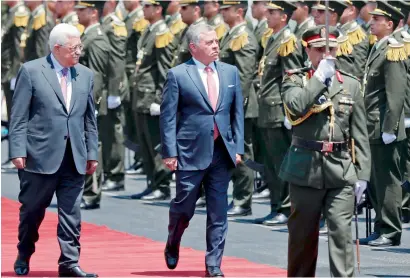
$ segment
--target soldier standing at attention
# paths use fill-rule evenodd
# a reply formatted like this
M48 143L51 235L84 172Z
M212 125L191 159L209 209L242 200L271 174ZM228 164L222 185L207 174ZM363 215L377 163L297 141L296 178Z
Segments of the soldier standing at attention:
M12 99L15 86L16 77L19 69L22 62L21 39L25 29L27 27L30 15L28 10L21 1L5 1L5 5L7 5L9 9L7 14L2 17L2 31L1 36L2 40L1 45L1 85L5 95L7 110L7 117L10 122ZM2 169L9 170L16 168L9 158L5 163L2 164Z
M24 2L31 12L30 18L26 29L22 36L21 43L24 47L24 63L38 58L43 57L50 53L50 51L47 43L50 33L52 29L55 25L53 20L51 16L47 14L46 9L42 1L26 1Z
M361 26L368 35L370 35L370 21L372 17L370 13L376 9L377 5L375 0L365 0L363 1L353 1L356 2L365 2L365 4L360 10L360 12L358 18L356 19L357 23Z
M310 15L310 11L313 3L312 1L305 1L301 0L303 1L295 1L294 3L297 8L293 13L291 19L295 21L296 23L296 28L294 33L296 37L298 40L302 40L302 36L305 31L309 28L313 27L315 24L313 19Z
M166 20L166 23L169 28L178 41L180 40L182 32L186 27L186 25L182 20L180 12L180 8L179 1L170 1L167 11L168 16Z
M129 87L129 95L121 102L124 108L125 118L125 128L124 133L128 140L138 145L137 128L135 124L135 119L133 115L133 111L132 104L135 97L134 90L136 87L136 83L133 78L137 60L137 44L139 39L146 28L148 27L149 23L144 17L143 8L139 0L126 0L122 3L127 11L127 15L124 21L126 26L127 32L126 61L126 71ZM135 174L143 165L141 156L139 152L134 152L134 162L126 171L127 174Z
M132 106L135 112L135 124L138 129L137 135L138 135L142 153L144 167L148 180L148 187L144 192L142 199L152 201L170 199L170 170L163 164L161 156L155 149L160 143L159 117L160 113L160 106L162 99L162 91L168 69L170 69L174 52L176 48L174 36L167 26L164 20L165 14L169 1L160 1L148 0L144 2L144 17L150 24L140 38L137 45L138 52L135 73L134 71L136 84Z
M79 31L81 35L84 31L84 26L79 23L79 20L77 15L74 9L76 2L76 1L72 0L74 1L57 0L55 4L55 10L56 22L57 24L61 23L65 23L73 25L79 30Z
M269 29L268 27L266 15L267 10L266 7L266 3L269 1L253 1L252 4L251 8L252 13L252 17L258 21L258 22L253 30L256 38L259 44L264 48L265 47L261 45L262 43L262 39L263 37L268 38L272 34L272 29ZM270 35L264 35L267 31ZM266 47L266 41L265 39L264 44Z
M209 0L205 0L204 6L204 10L203 15L206 19L208 24L214 28L217 34L217 37L219 41L221 40L224 35L228 32L228 27L224 21L222 16L219 12L220 10L220 6L218 2L218 1Z
M107 76L108 80L107 115L101 116L101 129L105 131L101 135L104 178L103 191L113 191L124 190L125 176L125 168L124 166L125 160L124 133L123 128L125 121L124 109L122 101L129 96L129 90L128 79L125 71L126 63L126 54L127 32L125 24L115 15L115 11L117 4L117 0L107 0L104 6L101 21L102 30L107 36L109 40L111 48Z
M241 84L244 101L244 112L245 116L244 127L244 143L245 147L244 160L249 159L253 159L252 130L253 118L257 117L257 103L255 91L251 89L252 83L256 76L257 60L259 49L258 43L252 31L247 27L245 19L248 4L247 1L222 1L222 5L220 6L221 12L225 22L229 26L230 30L222 39L220 43L220 61L236 66L238 68ZM252 214L251 206L254 183L254 172L244 164L240 162L237 166L232 175L233 187L233 203L228 212L228 217L237 216L244 216Z
M367 238L360 241L361 244L382 247L396 245L400 245L402 231L401 220L401 212L403 172L406 135L404 121L404 105L407 91L408 81L406 72L408 71L408 57L403 44L391 36L400 21L404 16L397 8L382 1L377 2L378 7L372 12L371 31L377 37L378 41L372 48L366 66L364 84L364 95L372 160L371 178L368 191L371 202L376 212L374 228L374 233Z
M304 67L303 46L291 32L288 23L297 7L291 3L286 1L276 1L267 4L268 14L267 13L268 25L274 32L268 41L264 51L263 57L259 65L259 74L261 87L258 93L259 109L258 126L262 132L266 159L265 160L266 176L268 187L270 191L270 197L271 211L266 217L254 220L259 223L266 225L282 225L287 223L290 212L289 186L288 183L278 178L280 166L289 148L291 141L291 126L287 120L283 105L283 94L281 89L281 85L284 71L291 69Z
M339 32L336 28L330 27L329 37L330 59L323 58L326 53L326 34L324 25L307 29L302 38L307 44L307 52L313 68L306 73L301 71L284 76L283 87L284 104L293 127L292 144L281 166L280 177L290 183L290 194L292 210L288 223L289 234L288 255L288 277L315 277L318 252L319 220L323 210L329 225L329 249L330 271L332 277L352 277L354 273L354 256L351 227L355 198L359 199L365 189L370 177L370 150L366 125L366 117L360 82L355 77L335 69L335 57L337 51Z
M79 62L93 71L94 75L94 100L96 104L96 109L99 139L99 152L98 165L96 171L93 175L86 175L83 197L81 205L81 209L95 209L100 208L103 170L101 135L105 132L102 128L101 121L102 117L107 115L107 77L110 53L111 47L108 39L103 31L100 23L100 19L105 1L78 1L75 7L78 15L80 24L84 25L85 29L81 37L83 48Z

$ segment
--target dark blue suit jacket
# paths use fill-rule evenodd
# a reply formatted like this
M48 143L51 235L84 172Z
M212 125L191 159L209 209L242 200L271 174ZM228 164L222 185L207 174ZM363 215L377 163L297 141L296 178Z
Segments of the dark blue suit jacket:
M195 63L192 59L187 62L169 70L164 87L161 108L160 123L163 158L178 157L178 170L202 170L207 168L212 161L214 146L213 134L215 121L234 165L236 165L236 154L244 154L244 126L243 99L238 70L235 66L220 62L215 62L220 84L217 107L214 113L204 85L199 74Z
M93 74L91 70L79 64L71 68L72 88L72 94L69 111L67 110L59 82L50 57L46 56L23 64L18 73L12 104L10 127L10 158L26 157L26 171L45 174L53 174L59 169L65 153L68 133L69 134L74 159L77 170L80 174L85 174L87 160L98 160L98 137L93 94Z

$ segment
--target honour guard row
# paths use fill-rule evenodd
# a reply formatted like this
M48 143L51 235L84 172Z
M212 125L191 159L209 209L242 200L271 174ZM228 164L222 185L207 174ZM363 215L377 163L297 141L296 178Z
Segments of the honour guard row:
M119 191L125 189L125 174L138 172L147 174L147 188L131 198L155 201L170 199L171 172L161 161L159 116L161 112L162 93L168 70L191 59L187 35L190 25L207 24L213 27L218 37L220 51L219 60L237 67L243 94L244 120L244 161L253 162L239 164L232 174L233 200L229 207L228 217L238 217L252 215L252 200L268 199L271 205L266 217L255 219L255 223L266 225L288 225L290 234L289 245L289 276L314 276L319 232L329 232L331 271L334 276L351 276L353 272L353 255L350 227L354 206L365 199L376 212L374 230L367 238L360 239L360 243L375 246L400 245L403 222L408 223L410 215L409 195L402 187L408 185L410 165L410 95L409 79L410 54L410 1L329 1L327 10L324 1L255 1L249 6L247 1L206 1L192 0L170 1L139 0L121 1L58 1L4 1L2 24L2 84L9 116L16 76L21 64L48 54L47 40L51 29L58 23L73 24L81 32L82 50L80 62L94 71L94 95L99 134L99 166L94 175L87 176L82 205L83 210L100 208L101 191ZM124 165L125 146L135 151L134 162L128 170ZM207 203L202 190L196 205L204 207ZM1 168L13 168L8 160ZM256 21L248 20L249 12Z

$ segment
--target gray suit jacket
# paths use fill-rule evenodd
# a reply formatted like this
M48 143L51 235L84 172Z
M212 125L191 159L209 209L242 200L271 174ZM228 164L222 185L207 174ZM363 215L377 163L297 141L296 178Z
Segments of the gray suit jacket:
M15 90L13 97L10 125L10 158L27 157L25 171L46 174L53 174L59 169L65 153L67 140L69 134L74 159L77 170L80 174L85 174L87 160L98 160L98 137L93 94L93 74L91 70L79 64L71 68L72 88L72 94L69 112L67 110L59 82L50 57L46 56L23 64L18 73Z

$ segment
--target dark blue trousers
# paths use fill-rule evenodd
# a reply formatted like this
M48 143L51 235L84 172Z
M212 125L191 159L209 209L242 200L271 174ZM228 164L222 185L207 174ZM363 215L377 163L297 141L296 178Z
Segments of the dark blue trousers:
M171 202L169 215L168 238L168 244L175 246L179 246L184 230L188 227L190 219L194 216L196 202L200 196L201 185L203 182L207 204L207 224L206 237L207 249L205 259L206 266L221 266L227 231L227 214L228 206L227 193L229 182L231 178L231 172L233 165L222 139L219 137L215 142L213 160L207 169L195 171L176 171L176 197Z

